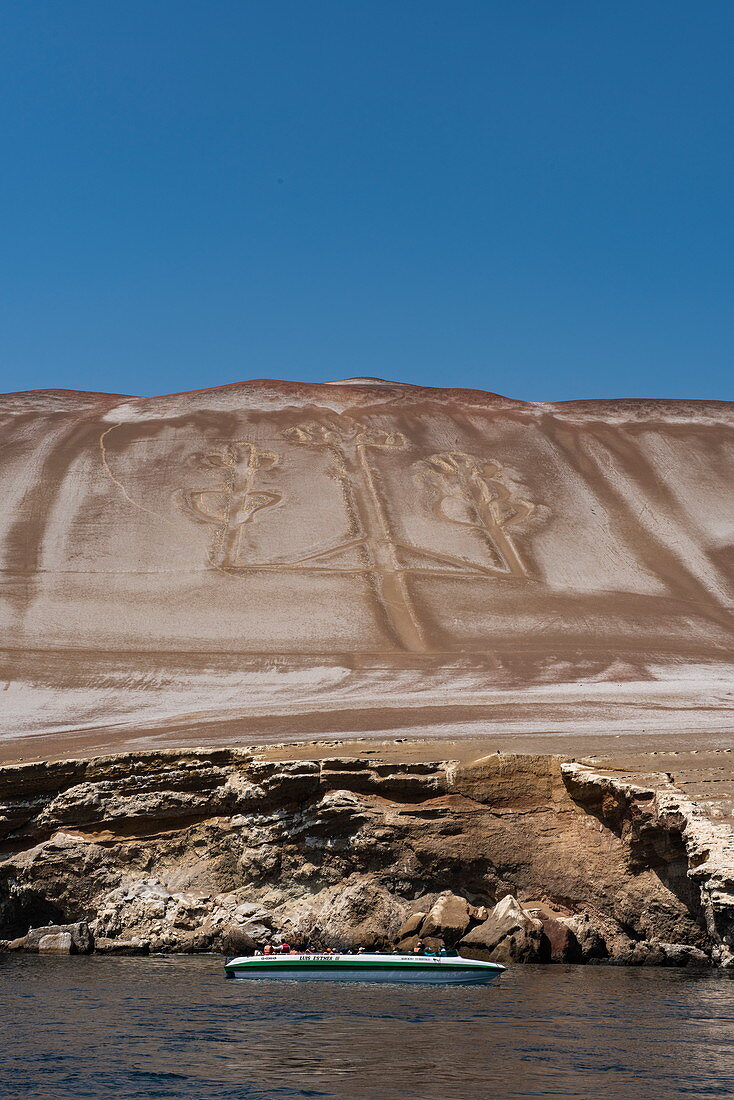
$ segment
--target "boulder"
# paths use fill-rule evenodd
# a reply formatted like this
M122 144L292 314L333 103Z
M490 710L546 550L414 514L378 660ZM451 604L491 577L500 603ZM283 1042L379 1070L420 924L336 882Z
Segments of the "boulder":
M410 937L417 936L423 921L426 916L425 912L420 911L411 915L400 927L396 935L396 941L399 942Z
M247 921L243 922L237 926L243 935L247 936L251 940L256 943L262 944L268 942L273 936L273 923L269 918L267 921L255 920Z
M548 957L548 946L543 933L542 922L526 914L513 896L508 895L494 907L487 920L467 933L460 942L462 953L468 957L504 963L545 961Z
M95 940L95 949L96 953L123 955L149 955L150 947L149 942L136 937L129 939L113 939L102 937Z
M94 949L94 938L89 926L86 922L79 922L68 927L68 930L72 937L72 953L77 954L91 954Z
M617 965L647 966L684 967L711 967L711 959L702 951L698 948L682 944L668 943L656 940L644 940L634 943L629 951L615 955L612 961Z
M566 921L550 916L543 916L541 920L543 933L547 941L550 961L555 962L573 963L581 961L581 949L574 933Z
M240 956L253 955L258 946L257 942L243 929L236 925L227 927L223 932L221 938L221 949L224 954L230 956Z
M563 917L557 918L558 922L566 925L576 940L580 957L579 961L591 961L604 959L610 956L606 940L597 922L593 921L588 913L584 912L567 918Z
M656 941L641 941L634 944L627 962L628 965L657 966L665 966L666 954L661 944Z
M714 946L711 953L712 964L723 969L734 969L734 953L728 945L722 943Z
M94 948L94 939L87 923L82 921L74 924L62 925L50 925L32 929L24 936L12 941L9 946L9 950L18 950L30 953L39 953L41 941L45 938L61 935L68 935L70 939L70 950L63 953L80 954L90 954Z
M272 923L266 910L261 906L254 903L240 902L235 905L233 915L240 921L245 921L253 918L257 918L267 923Z
M463 897L449 893L445 893L436 901L423 921L420 928L420 933L423 938L435 938L441 940L448 946L454 946L461 938L469 927L471 920L468 903Z
M665 954L665 965L669 966L692 967L711 967L713 960L702 950L693 946L671 943L661 942L660 946Z
M71 954L72 948L72 937L70 933L66 932L59 932L54 934L49 934L42 936L38 942L37 951L41 954L60 954L67 955Z
M224 950L221 944L216 942L216 937L202 928L188 934L181 939L180 944L181 950L186 953L207 953L219 950ZM157 950L152 944L151 949ZM229 954L229 950L225 953Z

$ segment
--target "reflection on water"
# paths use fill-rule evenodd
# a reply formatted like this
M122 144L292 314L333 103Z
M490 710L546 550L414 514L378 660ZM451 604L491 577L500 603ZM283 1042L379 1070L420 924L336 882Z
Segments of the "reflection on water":
M0 1098L96 1098L254 1098L333 1097L340 1100L413 1097L422 1099L544 1097L653 1100L734 1095L734 982L728 974L667 970L516 966L489 986L428 987L225 981L220 957L54 959L0 955L0 1011L1 1015Z

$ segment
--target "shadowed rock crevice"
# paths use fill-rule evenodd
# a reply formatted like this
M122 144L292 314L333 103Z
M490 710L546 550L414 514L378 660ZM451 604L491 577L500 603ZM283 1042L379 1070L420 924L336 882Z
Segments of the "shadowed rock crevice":
M63 908L39 891L32 889L24 889L15 897L10 896L6 899L0 899L0 921L2 921L2 934L9 940L25 935L31 928L65 924L65 914Z
M679 899L698 923L704 923L699 889L689 876L689 858L684 839L685 817L672 815L663 821L658 814L655 792L638 788L632 794L622 786L612 787L610 783L584 788L570 780L568 786L573 797L605 827L609 829L624 842L626 864L632 876L652 870L658 877L662 885Z

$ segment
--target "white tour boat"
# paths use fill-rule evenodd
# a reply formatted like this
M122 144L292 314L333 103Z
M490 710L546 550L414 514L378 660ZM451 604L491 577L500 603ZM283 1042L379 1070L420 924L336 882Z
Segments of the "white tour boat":
M487 982L505 970L504 966L498 963L467 959L457 955L382 954L378 953L344 954L297 953L248 956L227 959L225 971L228 978L245 979L279 979L394 983L399 982L438 983L442 984Z

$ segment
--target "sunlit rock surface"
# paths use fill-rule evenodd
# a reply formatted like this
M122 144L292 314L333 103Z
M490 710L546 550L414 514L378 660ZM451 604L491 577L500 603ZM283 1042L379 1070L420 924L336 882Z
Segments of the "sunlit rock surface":
M156 752L0 767L0 950L63 950L58 935L69 935L66 951L176 951L239 950L277 938L315 947L457 947L470 956L501 961L605 961L620 964L732 966L734 957L734 833L729 825L707 821L665 774L650 774L644 786L605 771L547 756L497 753L471 762L426 760L391 764L388 758L272 759L262 751Z
M5 760L179 744L227 744L353 734L379 736L557 732L696 734L720 738L731 731L734 570L734 415L730 403L617 400L534 405L478 391L439 390L360 379L321 385L260 381L154 399L57 391L6 395L0 399L0 556L2 668L1 748Z

